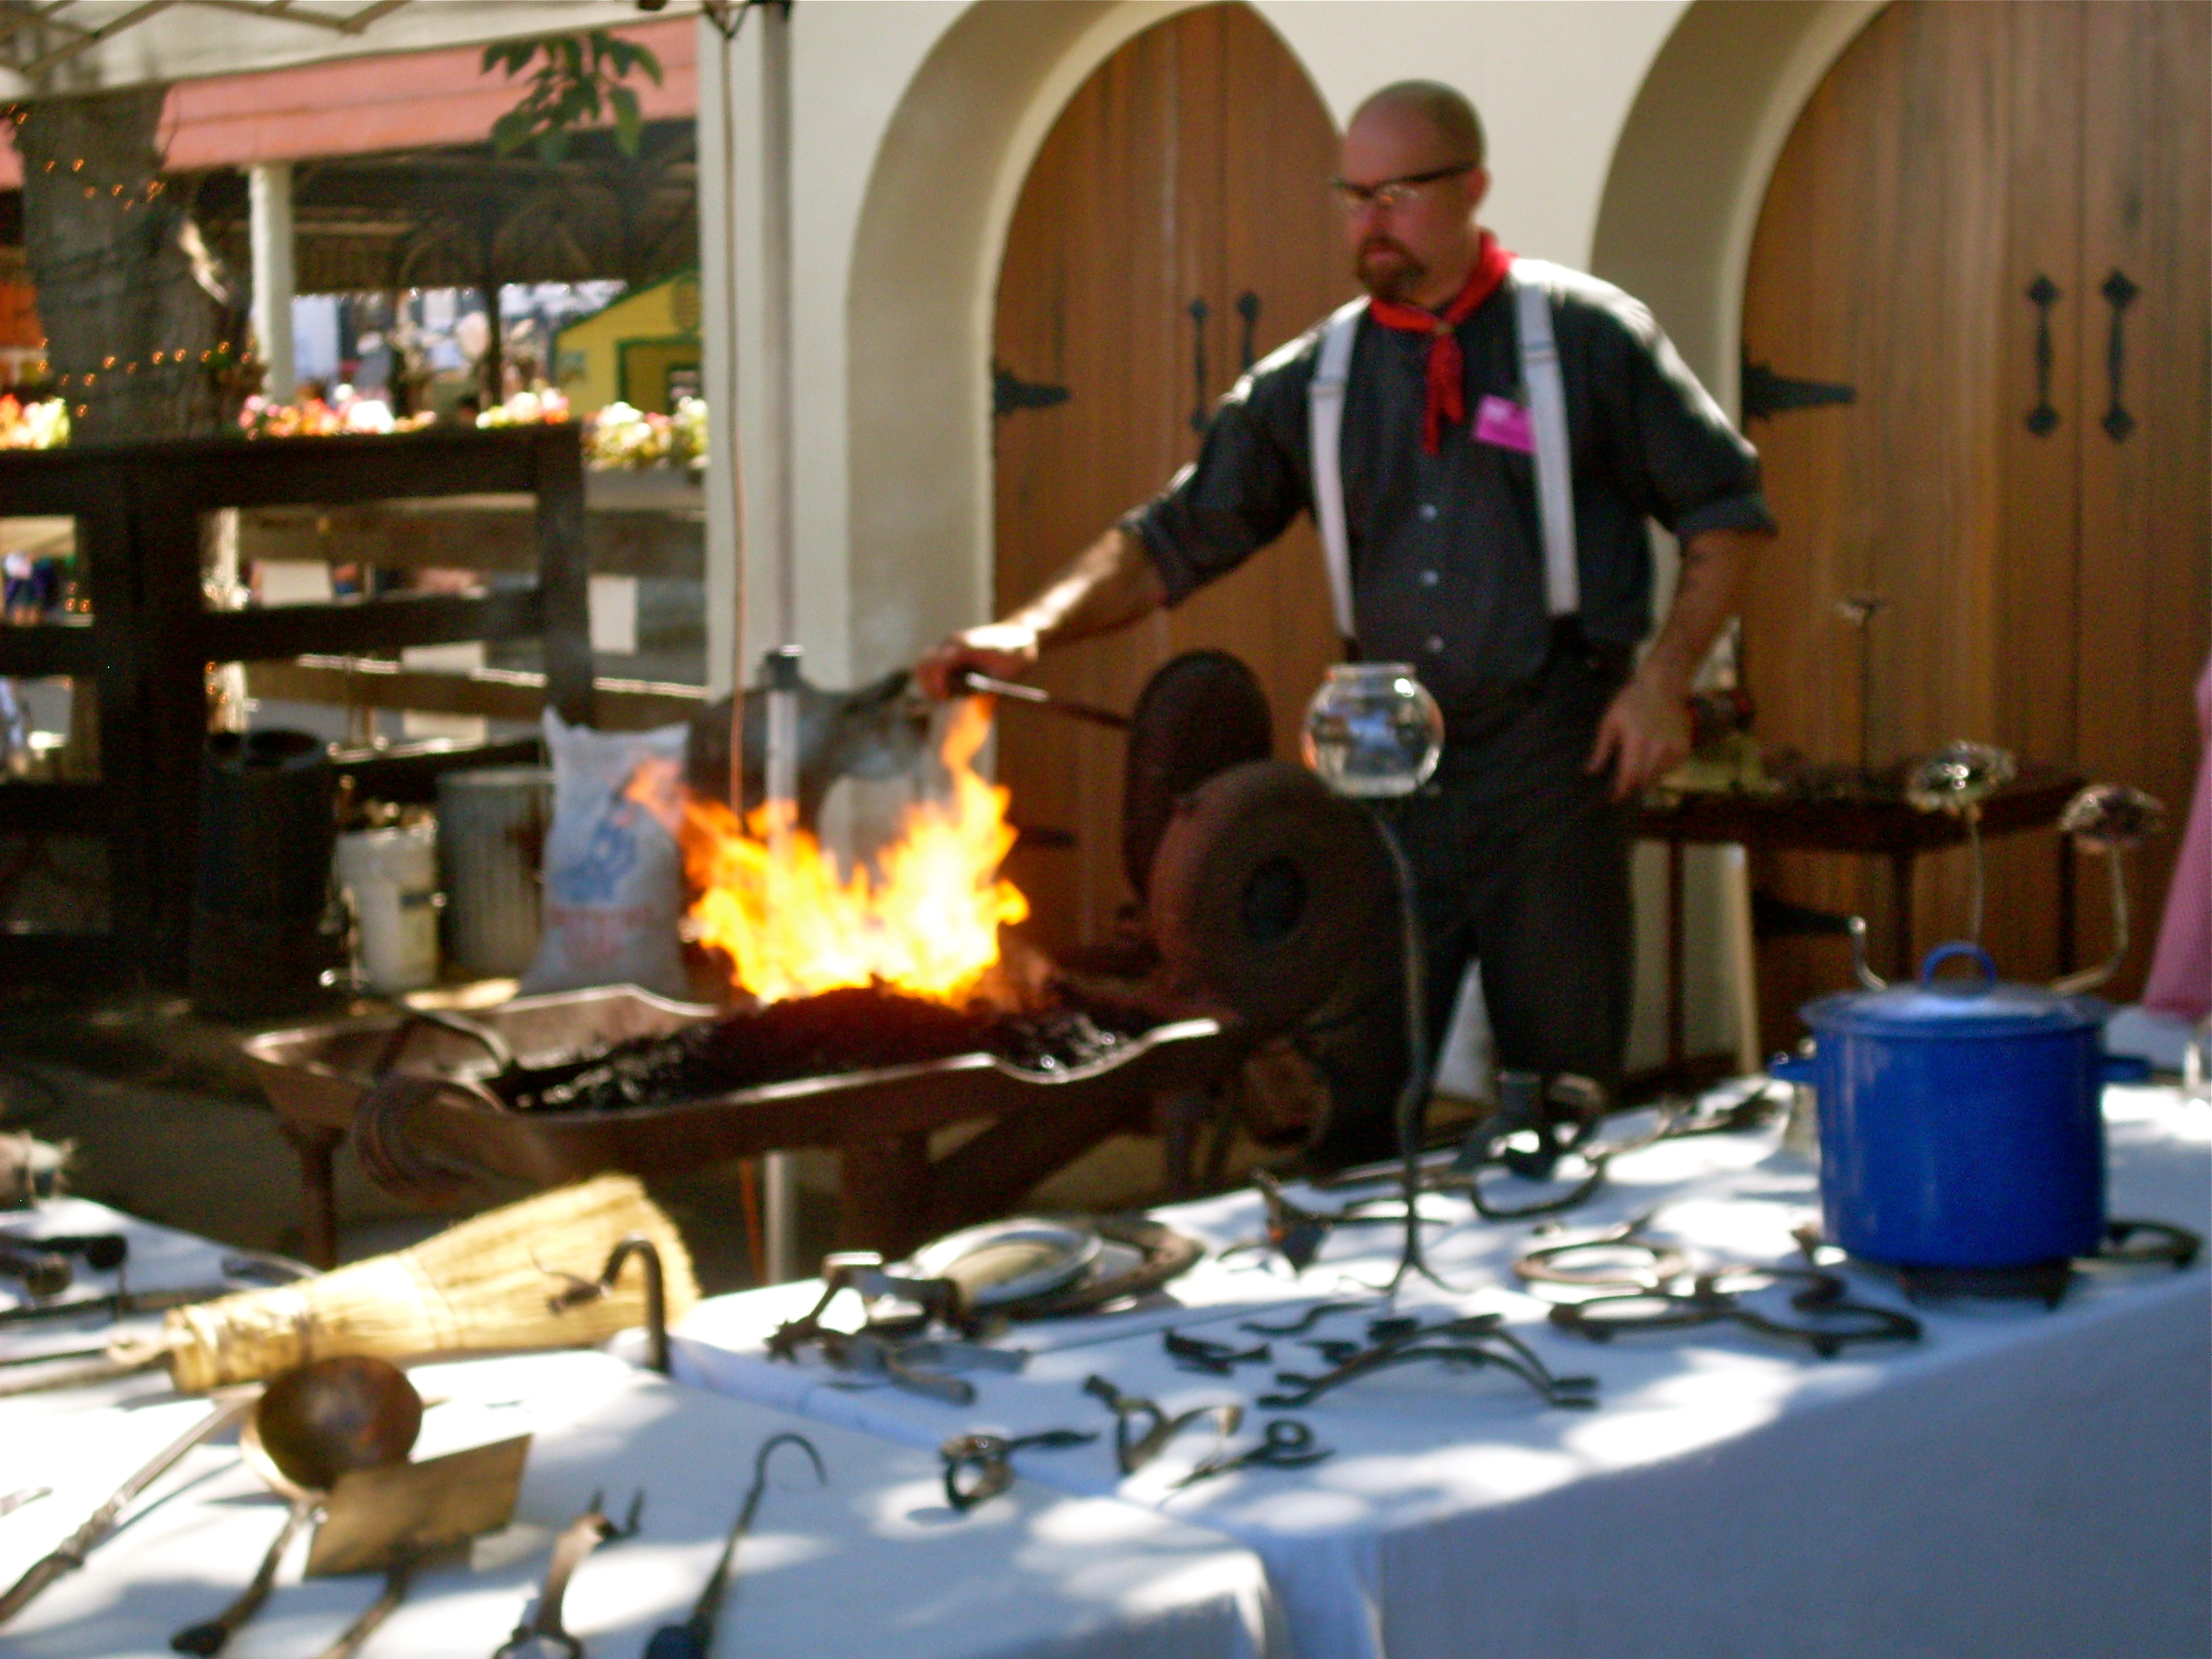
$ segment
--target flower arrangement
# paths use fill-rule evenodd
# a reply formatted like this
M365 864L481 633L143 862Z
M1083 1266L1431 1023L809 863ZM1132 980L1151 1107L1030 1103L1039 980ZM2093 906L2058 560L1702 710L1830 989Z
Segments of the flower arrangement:
M382 434L417 429L431 423L434 417L428 412L396 418L386 401L359 397L349 386L340 385L328 401L312 398L296 404L276 404L259 395L248 398L239 413L240 426L248 437L325 436L349 434Z
M568 401L565 394L551 387L541 386L515 392L501 404L478 414L476 424L481 428L495 428L528 424L566 422L571 416Z
M679 398L674 416L641 411L621 401L605 406L591 416L586 450L586 464L596 470L647 470L661 467L704 467L708 409L703 398Z
M25 404L11 393L0 394L0 449L46 449L64 447L70 441L71 425L66 400L57 398Z

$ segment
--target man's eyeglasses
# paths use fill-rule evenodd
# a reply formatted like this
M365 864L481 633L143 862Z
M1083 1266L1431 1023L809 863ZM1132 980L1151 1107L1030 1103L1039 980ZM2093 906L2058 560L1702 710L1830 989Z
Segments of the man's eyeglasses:
M1386 211L1393 210L1412 200L1424 185L1474 171L1474 162L1448 166L1418 173L1383 180L1371 185L1358 184L1340 177L1330 179L1330 188L1340 205L1348 216L1354 216L1377 204Z

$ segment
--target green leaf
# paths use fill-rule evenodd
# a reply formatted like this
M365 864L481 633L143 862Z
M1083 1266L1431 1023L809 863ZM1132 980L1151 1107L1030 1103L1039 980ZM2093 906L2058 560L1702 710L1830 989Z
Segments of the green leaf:
M638 153L641 138L642 121L639 101L635 94L627 87L615 86L609 88L608 95L616 119L615 139L618 150L624 155L634 159Z
M536 125L526 107L519 107L505 113L496 119L491 130L491 139L495 150L501 154L513 153L529 142Z

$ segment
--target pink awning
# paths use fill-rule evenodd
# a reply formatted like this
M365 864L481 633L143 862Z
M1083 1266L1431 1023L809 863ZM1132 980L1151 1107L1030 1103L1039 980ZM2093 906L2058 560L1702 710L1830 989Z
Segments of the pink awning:
M494 121L520 100L526 82L480 71L481 46L353 58L299 68L180 82L170 89L163 115L168 167L176 171L485 142ZM665 79L658 88L641 76L631 76L646 120L693 117L697 109L696 21L689 16L623 27L614 32L650 47L660 62ZM0 122L0 188L20 187L22 167Z

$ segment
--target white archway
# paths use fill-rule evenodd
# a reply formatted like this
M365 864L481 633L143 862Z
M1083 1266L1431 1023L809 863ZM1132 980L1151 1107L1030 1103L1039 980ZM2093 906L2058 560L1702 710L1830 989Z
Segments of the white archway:
M1842 52L1881 8L1886 0L1698 0L1684 15L1651 66L1617 143L1592 243L1592 270L1648 303L1692 368L1727 407L1735 408L1743 293L1751 245L1773 167L1803 106Z
M991 456L989 354L997 273L1007 227L1031 162L1060 112L1089 75L1127 40L1167 17L1208 0L982 0L947 30L906 88L878 152L856 233L848 290L847 405L850 465L849 547L854 670L866 675L907 661L933 640L986 614L990 607Z

